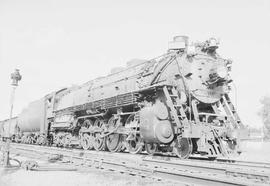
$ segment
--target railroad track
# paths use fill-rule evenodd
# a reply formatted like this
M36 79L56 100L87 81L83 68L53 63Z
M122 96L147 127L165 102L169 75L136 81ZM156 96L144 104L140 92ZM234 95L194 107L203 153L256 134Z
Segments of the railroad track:
M173 157L134 155L127 153L113 153L101 151L100 152L94 151L86 151L79 149L72 149L42 146L22 144L12 144L12 153L19 153L31 155L34 157L47 158L54 156L61 156L62 158L60 162L83 167L92 167L127 173L158 180L171 180L178 181L185 184L212 185L269 185L270 167L268 163L260 163L240 161L233 160L227 161L223 160L211 161L196 159L181 160Z
M249 166L262 168L260 167L269 168L270 168L270 163L264 162L257 162L245 161L237 160L221 159L217 159L218 162L225 162L237 164L240 166Z

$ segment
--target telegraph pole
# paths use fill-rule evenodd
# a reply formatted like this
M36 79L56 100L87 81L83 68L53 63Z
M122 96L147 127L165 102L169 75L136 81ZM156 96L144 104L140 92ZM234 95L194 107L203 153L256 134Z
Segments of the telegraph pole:
M12 88L10 100L10 111L9 124L7 134L6 144L4 152L4 166L6 167L10 167L10 157L9 159L10 150L11 136L10 132L11 122L13 110L13 106L15 94L15 91L18 85L18 83L22 78L22 77L19 72L19 69L15 69L15 73L14 71L11 75L12 82L11 84Z

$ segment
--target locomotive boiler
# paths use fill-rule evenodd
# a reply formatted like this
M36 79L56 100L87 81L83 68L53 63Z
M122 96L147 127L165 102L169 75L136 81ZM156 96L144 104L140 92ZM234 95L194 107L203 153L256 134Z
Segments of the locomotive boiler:
M212 158L224 156L241 151L239 147L241 139L247 135L247 131L241 121L229 96L231 79L230 74L232 61L220 57L217 52L218 46L217 40L213 38L201 43L190 43L187 36L177 36L170 42L168 51L159 57L149 60L134 60L128 63L126 68L115 68L109 76L102 77L89 81L82 85L65 88L54 92L47 95L40 100L32 103L18 116L18 125L25 143L49 144L59 146L71 146L78 145L85 149L106 150L113 152L118 152L126 150L132 153L139 153L143 150L150 154L166 152L175 154L181 158L187 158L193 154L198 154Z

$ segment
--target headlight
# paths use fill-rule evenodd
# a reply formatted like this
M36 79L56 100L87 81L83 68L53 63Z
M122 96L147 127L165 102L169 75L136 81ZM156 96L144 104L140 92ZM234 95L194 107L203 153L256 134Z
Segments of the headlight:
M225 78L227 76L228 72L226 68L227 67L221 67L217 69L217 75L221 78Z

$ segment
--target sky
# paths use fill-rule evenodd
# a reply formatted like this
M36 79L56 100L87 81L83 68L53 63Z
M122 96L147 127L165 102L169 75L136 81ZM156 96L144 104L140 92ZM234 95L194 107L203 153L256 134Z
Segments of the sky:
M81 84L97 77L107 75L114 66L126 66L126 62L132 59L150 59L165 53L168 48L168 43L175 35L188 35L191 41L204 41L211 37L220 39L219 54L224 58L233 60L232 75L234 84L232 94L233 100L244 124L259 128L262 124L258 113L261 106L260 99L270 93L270 0L226 0L222 1L212 0L186 0L138 0L134 1L124 0L104 1L78 0L74 1L68 0L23 0L0 0L0 116L0 120L8 118L11 87L10 74L18 67L23 77L16 91L13 115L17 115L30 102L37 99L55 90L75 84Z

